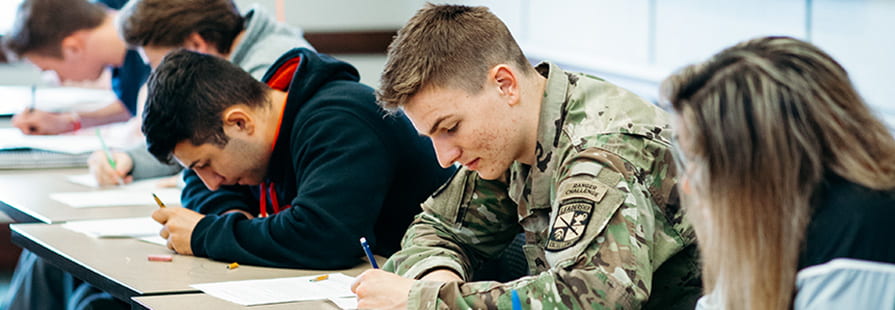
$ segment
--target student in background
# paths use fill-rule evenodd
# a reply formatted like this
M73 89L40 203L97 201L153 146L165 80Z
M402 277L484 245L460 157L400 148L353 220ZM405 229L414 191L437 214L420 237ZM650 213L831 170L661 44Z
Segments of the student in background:
M276 22L272 16L257 4L241 16L238 9L231 0L138 0L129 2L119 13L118 30L129 45L137 47L152 67L156 67L163 57L173 49L182 48L227 59L260 80L275 59L290 49L298 47L312 48L304 38L300 28ZM127 182L140 179L174 174L182 168L178 165L166 165L157 161L147 151L144 144L124 152L111 152L117 163L116 169L112 169L102 152L93 153L88 162L91 171L100 185L114 185L120 177Z
M117 24L112 24L113 29L118 29L126 43L139 49L151 65L156 66L168 51L181 47L228 59L249 72L255 79L260 79L273 62L283 53L295 47L309 47L300 29L275 22L269 14L259 7L254 7L242 16L231 0L141 0L130 2L117 13ZM96 176L99 183L105 185L117 184L117 179L120 175L127 183L137 179L174 174L182 169L179 165L166 165L157 161L143 145L124 152L112 152L117 164L118 173L112 169L103 151L96 151L89 160L90 171ZM63 288L71 276L30 254L21 260L15 277L22 287L30 287L16 292L20 295L30 292L37 296L55 296L44 300L66 300L53 292L68 294ZM14 300L29 300L29 297L15 296ZM87 291L89 285L80 284L81 291ZM132 52L136 57L127 59L141 60L137 52ZM30 303L39 309L39 304Z
M85 1L81 0L25 0L19 5L13 29L2 39L6 49L42 69L54 71L60 79L76 81L97 79L105 69L111 67L112 79L112 89L119 99L95 111L71 113L51 113L38 110L24 112L13 117L13 124L27 134L55 134L75 130L79 128L129 120L137 110L137 95L149 72L149 67L145 65L138 53L128 49L115 27L116 10L126 1L118 0ZM0 309L82 309L89 305L102 308L121 303L109 295L97 291L90 286L46 263L29 251L23 251Z
M512 291L517 293L524 308L692 308L700 292L693 232L683 218L676 201L668 115L659 108L621 88L588 75L568 72L549 62L532 67L503 23L484 7L429 5L420 10L398 33L390 48L379 94L380 103L390 109L401 107L421 134L431 137L442 167L460 163L467 167L428 200L402 241L403 249L391 257L382 270L369 270L359 276L352 289L358 294L359 308L463 309L510 308ZM524 249L532 275L508 282L467 282L482 261L499 253L522 230L528 239Z
M355 266L365 254L357 243L361 236L370 240L377 254L388 256L400 247L399 242L411 220L420 210L419 204L450 176L455 169L439 167L429 139L418 135L404 115L387 116L376 104L373 89L359 83L357 70L351 65L300 47L288 52L276 60L260 82L238 67L218 57L180 50L168 54L149 79L143 126L149 151L160 161L175 161L196 173L186 174L182 198L183 208L162 208L153 213L153 218L164 225L160 235L168 241L168 247L179 253L254 265L314 269L335 269Z
M12 124L27 134L58 134L86 127L126 121L135 114L137 103L137 94L150 70L135 51L129 50L117 31L114 21L117 13L101 4L79 0L25 0L21 4L16 15L16 20L11 31L4 39L6 47L12 52L44 70L54 71L60 79L77 81L97 79L107 67L112 67L112 88L119 99L98 110L84 112L54 113L38 110L28 110L15 116Z
M884 124L874 116L855 90L844 69L828 55L809 43L786 37L765 37L744 42L724 50L703 63L684 68L663 83L663 93L677 114L675 124L680 152L680 172L687 215L696 231L702 256L704 283L710 295L699 302L700 308L737 309L885 309L895 307L895 266L881 263L895 263L895 229L891 222L895 215L895 140Z

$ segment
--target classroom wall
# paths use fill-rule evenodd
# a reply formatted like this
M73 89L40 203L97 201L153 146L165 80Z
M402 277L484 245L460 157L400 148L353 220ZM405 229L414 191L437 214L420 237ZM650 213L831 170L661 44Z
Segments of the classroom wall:
M374 1L358 0L331 0L321 1L299 0L279 0L283 5L286 19L288 23L302 27L306 31L316 32L345 31L392 30L400 28L406 20L410 18L422 2L415 0L378 0ZM277 0L235 0L236 5L244 10L255 4L263 6L273 13L276 7Z
M775 34L795 36L813 42L833 55L848 70L862 95L895 129L895 104L888 98L895 98L895 87L890 86L889 72L895 72L895 39L890 32L895 28L895 1L885 0L762 0L740 1L681 0L449 0L435 1L488 6L506 22L528 55L534 59L550 59L570 69L595 73L653 100L657 100L657 88L662 79L681 66L702 60L723 48L736 42L757 36ZM333 0L321 1L299 0L279 0L284 4L286 21L310 32L388 30L398 29L426 0ZM0 83L22 83L38 74L20 66L0 65ZM278 0L234 0L241 9L248 9L254 2L274 12Z
M658 86L663 78L684 65L702 60L726 47L742 40L765 35L787 35L811 41L832 55L848 70L860 93L887 121L895 130L895 87L891 86L890 72L895 72L895 37L890 33L895 27L895 1L883 0L761 0L739 1L689 0L562 0L548 1L526 0L456 0L457 3L487 5L507 23L528 55L535 59L550 59L572 69L598 74L653 100L657 100Z

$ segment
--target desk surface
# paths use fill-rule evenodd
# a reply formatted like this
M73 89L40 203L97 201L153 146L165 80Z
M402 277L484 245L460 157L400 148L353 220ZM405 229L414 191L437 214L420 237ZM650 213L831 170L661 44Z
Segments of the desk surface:
M233 270L228 270L225 263L198 257L175 255L173 262L149 262L146 257L151 254L168 254L173 253L165 247L133 239L99 239L70 231L57 224L11 224L13 242L31 251L58 267L122 300L142 295L177 294L184 293L199 292L189 284L243 280L305 276L325 273L318 270L306 270L243 266ZM370 268L369 264L362 264L354 268L336 271L351 276L355 276ZM377 260L385 260L377 256Z
M339 308L330 302L326 300L297 302L254 306L249 307L236 304L201 293L192 293L190 294L184 294L152 296L132 297L136 304L144 309L162 310L171 309L214 310L284 310L288 309L293 310L325 310L330 309L339 310Z
M147 206L132 206L89 208L74 208L49 198L49 194L57 192L90 191L94 189L67 181L66 176L87 173L87 169L48 169L26 170L8 170L0 171L0 211L5 213L16 222L29 222L60 223L64 221L148 216L157 207L147 198Z

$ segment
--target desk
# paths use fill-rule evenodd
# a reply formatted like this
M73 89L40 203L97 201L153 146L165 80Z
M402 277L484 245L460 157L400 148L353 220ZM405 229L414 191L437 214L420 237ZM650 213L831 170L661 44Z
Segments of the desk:
M341 309L328 301L322 300L263 305L253 306L249 307L236 304L201 293L135 297L131 298L135 303L134 305L135 309L151 309L156 310L179 309L202 310L311 310L326 310L330 309L337 310Z
M59 224L11 224L13 242L22 247L28 249L52 264L122 300L128 300L135 296L192 293L199 292L188 285L199 283L306 276L324 273L318 270L305 270L244 266L231 270L226 269L227 263L214 261L204 258L175 255L173 262L149 262L146 256L150 254L169 254L169 250L161 246L132 239L99 239L65 229ZM335 271L351 276L355 276L371 267L365 263L351 269ZM377 257L383 263L385 258Z
M26 170L9 170L0 172L0 210L17 222L31 222L58 223L75 220L118 218L149 216L156 208L151 199L147 199L147 206L141 206L103 207L99 208L74 208L49 198L49 194L56 192L70 192L95 190L87 187L69 182L65 176L87 173L87 169L48 169Z

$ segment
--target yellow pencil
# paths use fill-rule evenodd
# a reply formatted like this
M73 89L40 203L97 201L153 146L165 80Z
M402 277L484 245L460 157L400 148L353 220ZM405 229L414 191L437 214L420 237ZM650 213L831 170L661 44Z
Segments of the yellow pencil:
M328 275L324 275L318 276L314 278L309 280L311 282L316 282L320 281L327 280L329 276Z
M166 207L164 203L153 193L152 194L152 195L156 202L160 208L164 208Z
M227 264L227 269L231 269L229 270L235 269L239 267L239 264L236 262L234 262L232 263L228 265Z

